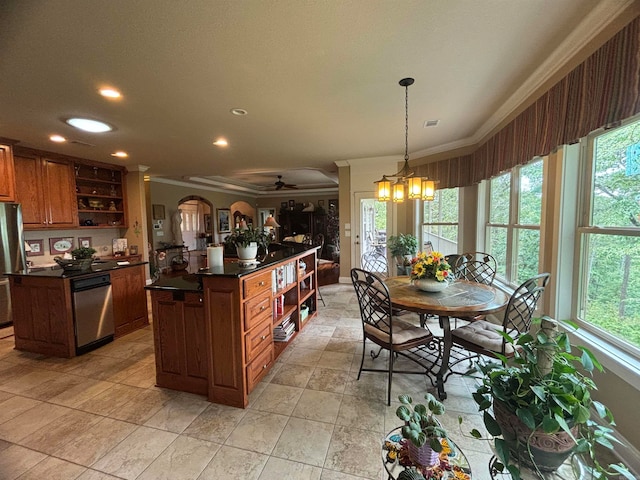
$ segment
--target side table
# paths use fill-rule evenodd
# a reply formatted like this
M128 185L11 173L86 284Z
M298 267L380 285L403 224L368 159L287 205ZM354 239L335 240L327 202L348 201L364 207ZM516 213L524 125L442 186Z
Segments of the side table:
M442 441L444 449L440 454L441 461L432 468L433 477L427 477L427 479L436 478L443 480L453 479L460 480L472 480L471 469L468 460L460 448L451 439L447 439ZM401 464L399 459L404 457L407 448L402 445L407 441L402 438L401 427L397 427L389 432L385 437L382 443L381 450L382 462L390 480L396 480L402 471L409 467L416 466L412 464ZM397 454L393 460L389 458L390 451ZM447 464L450 468L444 468Z

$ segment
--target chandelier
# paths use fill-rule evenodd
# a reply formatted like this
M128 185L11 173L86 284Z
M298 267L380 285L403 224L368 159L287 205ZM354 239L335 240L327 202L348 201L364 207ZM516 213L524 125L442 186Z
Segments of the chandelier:
M405 78L399 81L399 85L405 87L405 146L404 165L398 172L392 175L383 175L381 180L374 182L376 185L376 199L379 201L392 201L396 203L402 203L406 198L411 199L421 199L427 201L433 201L435 196L435 182L425 177L416 176L409 166L408 143L408 87L414 83L414 78Z

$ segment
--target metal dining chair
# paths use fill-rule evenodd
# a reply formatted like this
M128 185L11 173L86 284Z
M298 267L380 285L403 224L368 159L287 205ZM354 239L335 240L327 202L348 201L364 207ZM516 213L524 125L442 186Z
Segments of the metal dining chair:
M501 324L497 324L484 320L478 320L451 330L452 343L463 348L468 355L461 356L449 365L451 367L464 360L482 355L498 358L496 353L510 358L514 353L512 345L508 343L500 332L506 333L514 339L530 330L532 317L538 302L550 278L550 273L542 273L531 278L522 283L512 294L506 308Z
M494 257L488 253L480 252L467 252L457 257L455 262L452 267L455 278L471 281L488 285L492 285L496 275L497 269L497 263Z
M376 249L372 249L364 253L361 257L361 263L362 269L379 275L385 278L389 276L387 259L385 254Z
M361 363L358 374L358 381L363 371L388 373L387 400L387 405L390 405L392 381L393 373L401 373L426 375L433 385L433 380L430 375L435 366L438 357L434 357L434 352L439 353L439 344L428 329L423 328L395 317L393 311L388 288L380 277L373 273L354 267L351 271L352 281L359 304L363 328L363 346ZM364 361L367 339L389 352L387 369L364 368ZM394 370L394 361L399 356L409 359L421 367L422 371L408 370ZM371 352L371 356L375 359L379 355Z

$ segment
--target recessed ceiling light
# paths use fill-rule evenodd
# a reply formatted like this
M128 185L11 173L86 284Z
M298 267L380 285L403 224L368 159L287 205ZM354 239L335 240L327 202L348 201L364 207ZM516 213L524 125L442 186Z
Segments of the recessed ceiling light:
M54 142L61 143L66 142L66 138L60 135L56 135L54 134L49 137L50 140Z
M114 129L111 125L101 121L84 118L74 117L65 120L66 123L76 128L87 132L96 133L102 133L110 131Z
M128 154L126 152L122 151L117 151L113 153L112 152L111 156L122 158L124 158L128 157Z
M226 139L222 138L219 139L213 142L214 145L222 147L227 146L228 146L228 143Z
M103 96L108 98L115 99L121 98L121 94L119 91L112 88L103 88L99 90L99 93Z
M229 111L234 115L243 116L243 115L247 115L248 112L244 109L240 108L234 108Z

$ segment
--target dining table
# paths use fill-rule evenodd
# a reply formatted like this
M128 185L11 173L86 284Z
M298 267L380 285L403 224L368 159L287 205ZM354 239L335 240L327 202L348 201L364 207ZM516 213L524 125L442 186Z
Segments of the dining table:
M436 384L438 396L442 400L447 397L444 386L449 368L449 361L453 344L451 332L451 318L459 318L467 320L499 312L505 308L509 300L510 296L498 287L460 279L450 283L448 287L439 292L429 292L423 291L413 284L409 276L388 277L385 282L388 288L391 302L393 307L418 313L423 318L427 315L438 316L440 327L442 331L441 343L442 347L440 367L436 371Z

